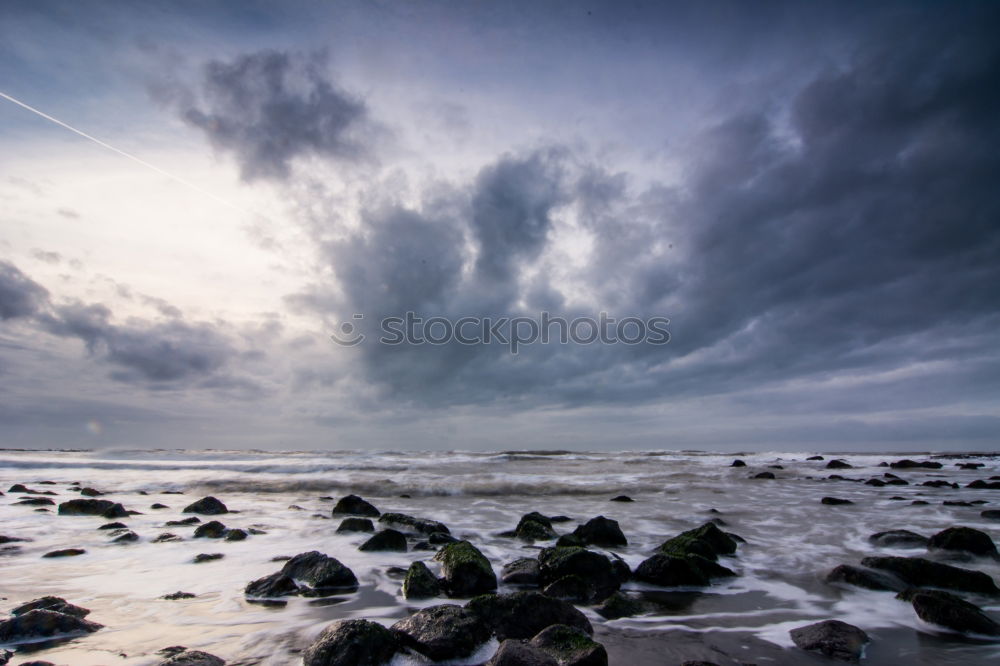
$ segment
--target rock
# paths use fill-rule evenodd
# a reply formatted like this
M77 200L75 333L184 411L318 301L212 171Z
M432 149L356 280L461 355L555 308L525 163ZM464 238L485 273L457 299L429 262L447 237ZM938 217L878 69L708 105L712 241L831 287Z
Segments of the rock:
M34 639L68 634L73 635L95 632L104 626L73 615L45 609L35 609L0 622L0 643L19 643Z
M218 521L214 520L207 523L202 524L197 527L194 532L194 538L209 538L216 539L224 537L227 529L225 525Z
M603 645L594 641L588 634L576 628L558 624L548 627L532 638L529 644L542 650L557 660L560 666L608 666L608 655Z
M825 505L847 505L854 504L854 502L850 500L828 496L821 499L821 503Z
M930 537L927 545L929 550L940 550L970 554L979 557L989 557L995 559L1000 559L996 546L989 535L981 531L968 527L959 526L946 529Z
M867 634L857 627L837 620L828 620L790 630L791 639L798 647L804 650L811 651L816 650L829 657L836 659L853 663L858 663L865 645L871 640Z
M89 487L85 487L80 490L80 494L87 497L97 497L105 494L93 488Z
M248 538L248 533L241 529L234 528L226 531L225 536L225 541L231 542L244 540Z
M624 584L630 580L632 576L632 571L628 564L620 557L615 554L612 554L613 556L611 561L613 573L620 584Z
M983 463L955 463L955 465L961 469L966 470L973 470L981 468L986 465Z
M865 481L865 485L868 485L876 487L883 487L887 485L883 480L876 478L872 478Z
M775 479L776 477L774 473L765 471L766 472L761 472L750 478L755 479L760 479L764 480Z
M76 548L69 548L67 549L63 549L47 552L41 557L46 558L56 558L76 556L84 554L86 552L84 549Z
M194 598L197 596L195 594L181 591L176 592L165 595L159 598L166 600L178 600L185 599Z
M639 615L646 612L646 607L638 600L619 591L606 598L600 606L596 608L596 612L606 619L610 620Z
M127 517L131 515L138 515L138 512L129 511L124 508L122 504L118 503L114 503L112 506L102 513L101 516L108 519L121 518Z
M444 546L433 558L442 563L443 585L448 595L454 597L468 597L495 590L497 586L496 576L489 562L477 548L467 541L460 541Z
M464 658L471 655L491 637L491 631L484 619L471 610L457 605L447 604L425 608L392 625L391 630L396 634L400 644L436 661Z
M889 466L894 469L910 469L915 468L940 469L944 466L940 463L931 461L923 461L919 462L908 459L903 459L889 464Z
M459 540L449 534L441 532L433 532L428 537L429 544L442 545L456 542Z
M225 504L216 498L211 496L207 496L190 504L183 509L183 513L195 513L205 515L217 515L229 513L229 511Z
M709 577L689 558L658 553L639 564L633 573L634 578L640 581L667 587L678 586L704 586L710 583Z
M577 603L585 603L592 600L595 595L593 588L587 581L576 575L567 575L547 585L542 591L544 595Z
M102 516L107 512L117 506L122 506L108 500L86 499L74 499L59 504L58 511L58 515L91 515ZM111 517L125 517L123 516L108 516Z
M617 502L622 502L626 503L635 501L631 497L624 495L620 495L611 499L610 501Z
M924 536L908 530L892 530L881 532L870 535L868 539L873 545L884 547L900 547L904 548L913 547L926 547L928 543L929 539Z
M484 666L559 666L559 662L542 650L519 640L508 639L502 642L493 657Z
M156 510L168 509L169 507L168 506L161 503L155 503L150 506L151 509Z
M19 616L36 609L49 610L82 618L86 617L90 612L90 610L82 607L76 606L59 597L51 596L46 596L23 604L11 610L11 614L15 616Z
M200 553L195 556L192 563L201 563L223 559L224 554L220 553Z
M129 530L126 530L125 532L119 535L112 539L112 543L117 543L122 544L135 542L139 540L139 537L136 533Z
M538 540L550 540L559 537L553 528L549 518L537 512L532 512L522 516L516 528L512 531L503 535L518 538L531 542Z
M890 591L899 592L907 586L894 576L869 569L847 565L839 565L829 572L825 578L826 583L844 583L867 589L881 591Z
M41 506L47 506L56 504L53 500L43 497L36 497L32 498L28 498L12 503L16 505Z
M324 629L314 641L303 653L303 666L383 666L391 660L400 648L396 635L388 629L377 623L365 620L355 619L335 622Z
M528 639L533 637L545 628L554 624L563 624L578 628L589 634L594 632L588 619L570 603L538 593L526 591L500 595L492 594L479 596L469 601L465 606L484 620L499 640L512 639Z
M342 533L361 532L370 533L374 532L374 526L371 520L367 518L349 517L342 520L336 531L338 533Z
M504 565L501 574L501 582L513 585L524 585L537 586L539 579L539 564L537 559L533 558L520 558Z
M543 549L539 555L539 585L546 587L567 576L575 576L583 580L589 588L588 597L593 600L603 599L620 588L620 582L610 560L604 555L579 547L556 547Z
M0 535L0 544L4 544L20 542L27 542L32 540L26 538L12 537L4 535Z
M250 598L277 598L287 596L294 596L299 594L299 589L294 580L280 572L254 580L245 587L244 594Z
M380 515L379 523L387 523L399 527L406 528L402 531L408 531L414 533L428 535L440 532L446 534L451 534L447 526L439 522L417 518L401 513L388 513Z
M742 460L738 459L734 459L736 460L733 460L730 466L733 467L746 467L746 463Z
M996 594L1000 592L992 578L985 573L961 568L920 558L888 557L866 557L861 562L862 566L888 571L896 575L905 583L912 586L925 587L934 587L985 594Z
M595 545L607 548L619 546L627 546L627 540L623 534L617 521L598 516L577 527L572 533L585 545Z
M22 484L18 483L12 485L8 490L9 493L32 493L37 492L30 489Z
M964 501L952 501L946 500L942 502L943 507L944 506L973 507L973 503Z
M166 526L185 526L197 524L201 523L201 519L195 516L192 516L187 518L179 520L172 520L165 523Z
M111 523L106 523L97 528L99 530L108 530L127 529L127 525L123 523L119 522L109 522Z
M829 461L825 467L828 469L852 469L854 465L851 465L845 461L837 459Z
M988 482L980 479L977 479L966 485L966 488L975 489L1000 489L1000 481L992 481Z
M985 510L980 513L980 515L982 518L994 520L1000 520L1000 510Z
M969 632L989 636L1000 636L1000 625L988 616L977 606L949 593L941 591L916 589L906 591L898 596L902 599L911 602L916 613L921 620L961 633Z
M438 580L422 561L414 561L406 572L402 587L403 598L410 599L432 598L441 595L441 586Z
M824 460L824 457L820 455L816 455L805 458L808 461L820 461Z
M303 583L310 588L302 593L309 594L320 594L337 591L356 590L358 586L357 578L351 570L336 559L316 551L312 551L294 556L291 560L287 561L280 572L298 582L301 588Z
M202 651L194 650L185 650L171 656L166 659L159 662L156 666L225 666L226 661L216 656Z
M698 555L715 561L719 555L729 555L736 552L737 544L733 538L718 528L714 523L708 522L697 528L686 531L666 541L657 548L659 552L679 557L685 557L689 555Z
M930 480L922 483L921 485L923 486L939 488L945 487L946 488L952 488L956 489L959 488L958 484L950 482L943 480Z
M350 515L377 518L382 514L376 507L359 496L351 494L344 497L339 500L332 510L332 516L343 515Z
M406 537L399 531L392 529L384 529L375 534L359 547L360 551L368 552L385 551L406 552L407 548Z
M922 500L915 500L911 502L911 505L926 505L930 504L926 501Z

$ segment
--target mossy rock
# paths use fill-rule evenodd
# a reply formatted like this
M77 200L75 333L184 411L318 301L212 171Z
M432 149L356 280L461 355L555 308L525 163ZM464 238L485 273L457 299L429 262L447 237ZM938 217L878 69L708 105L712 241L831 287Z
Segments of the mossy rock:
M595 641L587 634L579 629L565 625L557 624L548 627L532 638L529 644L540 649L554 657L561 666L608 666L608 656L604 646Z
M445 589L449 596L458 597L470 597L495 590L497 586L497 578L488 559L474 546L466 540L445 545L433 558L441 563Z
M409 567L402 585L402 592L405 599L412 599L432 598L441 595L441 586L438 580L423 562L415 561Z

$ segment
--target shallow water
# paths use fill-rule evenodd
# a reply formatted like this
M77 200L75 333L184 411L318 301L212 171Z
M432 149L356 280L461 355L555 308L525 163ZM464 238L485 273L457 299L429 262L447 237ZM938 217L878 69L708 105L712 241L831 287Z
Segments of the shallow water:
M171 644L203 649L240 664L297 664L300 652L329 621L356 616L391 623L419 606L401 599L398 580L385 569L431 558L430 552L362 553L356 548L368 535L336 535L329 497L359 493L383 511L397 511L445 522L455 535L475 543L499 571L503 563L538 549L495 534L514 527L522 514L534 510L575 519L556 526L561 533L598 514L619 520L630 546L615 550L634 568L664 539L716 516L749 542L724 562L740 576L701 590L658 590L635 582L626 587L646 591L659 608L655 614L607 622L585 607L616 664L676 663L705 653L718 662L811 663L791 644L788 629L832 617L860 626L872 636L866 664L987 664L1000 659L1000 645L943 633L919 621L909 605L887 593L829 586L821 578L830 568L874 554L923 555L923 550L873 548L866 539L872 532L904 528L928 535L955 524L979 528L1000 542L1000 523L979 518L980 510L1000 505L1000 490L926 488L917 484L934 478L966 483L1000 473L1000 461L994 456L975 458L985 469L958 470L955 458L938 458L944 469L890 470L912 485L880 487L826 479L832 473L863 480L890 471L876 465L901 458L928 459L927 454L844 454L855 469L827 470L823 462L804 461L810 453L709 454L696 452L574 453L429 453L163 451L0 452L0 488L21 482L33 489L57 491L56 503L78 496L67 487L73 480L109 493L108 497L144 514L124 520L142 539L131 545L110 544L99 517L60 516L16 505L18 493L0 498L0 534L33 539L1 557L6 608L50 593L93 610L89 618L107 627L94 634L55 645L38 645L30 658L75 665L157 663L156 651ZM246 603L242 592L247 582L281 568L271 558L317 549L345 562L362 582L359 592L323 602L292 597L283 608ZM209 493L240 512L219 517L229 527L257 527L268 532L237 543L191 538L193 527L164 527L186 504ZM42 553L68 546L86 548L85 556L41 560ZM960 564L1000 578L1000 565L989 560ZM748 478L772 464L784 465L774 481ZM970 508L941 505L942 500L985 500L989 504ZM192 558L200 552L225 553L222 560L193 565ZM159 596L181 590L197 594L193 600L164 601ZM828 495L854 500L855 505L825 506L818 501ZM167 530L185 538L177 543L151 543ZM973 599L999 619L998 600ZM608 502L619 493L631 496L634 503ZM729 467L734 456L747 461L748 468ZM398 666L421 662L399 657ZM163 490L183 491L185 495L162 495ZM154 501L171 508L150 510ZM478 657L489 658L489 644Z

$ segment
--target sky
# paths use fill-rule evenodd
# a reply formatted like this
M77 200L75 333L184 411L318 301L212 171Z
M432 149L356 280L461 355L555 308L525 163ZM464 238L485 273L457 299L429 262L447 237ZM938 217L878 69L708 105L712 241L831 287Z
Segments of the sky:
M568 449L997 451L1000 440L1000 5L994 2L410 2L7 0L0 11L0 447L444 450ZM495 339L394 345L381 340L385 319L407 314L446 321L542 317L668 320L669 340L537 341L513 350Z

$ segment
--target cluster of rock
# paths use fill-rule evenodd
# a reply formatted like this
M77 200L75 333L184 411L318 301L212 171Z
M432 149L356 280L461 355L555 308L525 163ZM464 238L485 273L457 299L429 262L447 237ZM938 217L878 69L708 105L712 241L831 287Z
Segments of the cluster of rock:
M349 495L340 499L332 510L332 517L344 517L336 530L339 533L361 532L374 534L358 548L362 551L369 552L388 551L405 552L409 549L416 550L435 550L437 546L457 541L451 535L448 527L440 522L415 517L401 513L382 513L374 506L362 498L355 495ZM371 518L375 518L386 527L377 531Z
M317 551L311 551L294 556L286 562L280 571L253 581L245 587L245 596L250 600L262 600L293 596L323 597L339 593L355 591L358 587L358 581L353 571L334 558Z
M0 643L15 644L34 641L41 638L72 637L94 632L102 628L101 624L83 619L90 613L88 609L76 606L59 597L46 596L21 605L10 611L10 618L0 621Z

